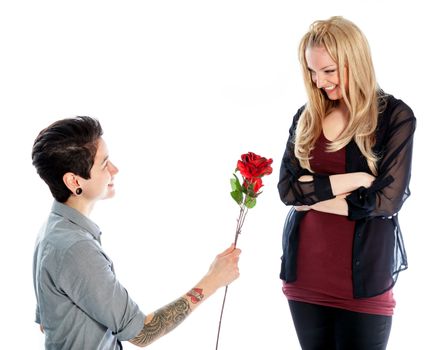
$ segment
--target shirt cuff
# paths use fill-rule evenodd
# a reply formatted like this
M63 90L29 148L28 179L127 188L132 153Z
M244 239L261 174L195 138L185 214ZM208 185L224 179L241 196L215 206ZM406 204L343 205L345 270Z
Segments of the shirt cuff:
M142 330L144 326L145 319L146 317L143 312L139 311L134 317L126 326L126 327L119 332L114 334L120 341L127 341L132 339L138 335L139 335Z
M348 218L354 221L362 219L369 216L371 212L375 206L375 193L369 193L368 189L364 187L361 187L354 191L353 191L345 198L348 205Z
M317 197L319 201L322 201L331 199L335 197L332 192L332 190L329 175L323 175L315 174L313 175L314 185L314 190Z

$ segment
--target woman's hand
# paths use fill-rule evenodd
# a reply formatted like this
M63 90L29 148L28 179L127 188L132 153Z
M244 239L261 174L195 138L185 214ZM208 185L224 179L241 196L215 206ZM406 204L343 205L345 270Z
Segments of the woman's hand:
M217 255L210 267L208 272L204 279L212 286L216 289L225 286L229 284L239 277L239 270L238 266L239 256L241 252L240 249L234 247L234 243L230 247L223 252Z
M375 179L375 176L372 175L364 172L360 172L356 174L359 174L361 178L361 186L366 187L364 188L369 188L372 184Z

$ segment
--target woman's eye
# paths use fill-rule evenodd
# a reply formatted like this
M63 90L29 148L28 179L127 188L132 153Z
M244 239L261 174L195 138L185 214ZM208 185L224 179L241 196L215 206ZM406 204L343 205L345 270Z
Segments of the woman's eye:
M335 72L337 71L335 70L329 70L325 71L325 73L330 74L334 73Z

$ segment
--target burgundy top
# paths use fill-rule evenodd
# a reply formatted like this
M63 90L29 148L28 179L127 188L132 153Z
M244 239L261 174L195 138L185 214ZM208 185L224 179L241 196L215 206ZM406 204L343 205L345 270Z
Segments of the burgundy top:
M309 210L301 221L297 263L297 281L283 284L283 290L288 299L350 310L351 311L389 316L393 314L393 309L395 305L392 290L371 298L357 299L353 298L352 281L352 246L355 222L344 216ZM311 167L314 172L329 175L345 173L345 147L335 152L325 152L328 141L322 133L315 145L310 162Z

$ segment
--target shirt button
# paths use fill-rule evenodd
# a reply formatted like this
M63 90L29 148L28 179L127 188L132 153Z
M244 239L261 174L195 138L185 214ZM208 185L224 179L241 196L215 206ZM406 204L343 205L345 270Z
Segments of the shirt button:
M360 265L360 261L358 259L355 263L356 266L359 266Z

